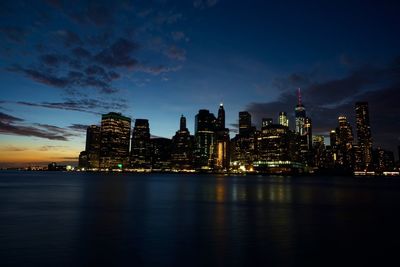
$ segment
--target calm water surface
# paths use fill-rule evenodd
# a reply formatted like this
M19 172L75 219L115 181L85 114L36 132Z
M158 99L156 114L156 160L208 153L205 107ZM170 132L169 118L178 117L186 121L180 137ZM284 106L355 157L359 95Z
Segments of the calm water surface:
M400 179L357 179L349 177L275 177L154 174L120 174L40 172L0 172L0 266L265 266L385 266L392 262L399 262L400 244Z

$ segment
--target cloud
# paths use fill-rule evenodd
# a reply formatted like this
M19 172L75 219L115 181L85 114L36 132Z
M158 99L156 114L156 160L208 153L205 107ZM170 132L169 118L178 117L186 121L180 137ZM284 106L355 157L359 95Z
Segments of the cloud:
M78 34L69 30L59 30L52 33L61 40L66 47L70 47L74 45L80 45L82 44L82 40L80 38Z
M49 0L45 6L46 12L53 14L46 25L46 29L55 29L46 34L44 30L39 29L30 53L31 57L14 57L16 63L5 69L20 74L36 82L51 87L61 89L70 96L85 95L84 90L97 90L98 93L113 94L119 91L114 85L115 80L122 78L133 78L127 76L134 75L134 71L139 71L147 74L154 75L175 71L181 67L165 66L165 56L172 60L185 61L186 57L186 50L175 46L168 43L187 39L183 31L173 31L172 25L182 19L183 15L174 8L165 8L163 3L158 6L152 6L150 11L145 7L137 6L133 7L131 3L125 2L110 3L106 1L89 1L82 5L77 5L67 1L55 1ZM18 38L25 30L21 28L2 28L3 33ZM169 40L162 42L156 50L148 46L149 39ZM160 62L149 62L140 60L141 55L151 59L160 58ZM128 18L132 19L131 24L116 25L112 23L118 23ZM148 10L142 14L146 19L141 18L138 14L143 10ZM38 9L34 16L39 16L42 10ZM77 21L82 25L73 25ZM139 45L138 40L145 45ZM114 26L119 29L114 31ZM60 25L64 25L60 30ZM138 29L147 29L142 31Z
M66 146L59 146L49 145L45 145L47 146L42 146L37 149L38 151L42 151L57 150L59 148L63 148Z
M23 119L15 117L11 115L1 112L0 113L0 122L7 123L22 122L23 120Z
M368 101L370 110L371 127L376 146L380 145L391 149L399 143L400 123L398 116L400 109L398 102L400 98L400 60L396 59L383 66L379 66L365 65L353 70L343 77L324 81L315 82L313 75L290 75L285 82L288 88L282 88L282 93L276 101L262 103L258 102L249 103L246 108L252 115L255 122L259 125L263 117L270 117L277 118L279 111L287 111L290 118L291 125L293 126L294 114L294 108L297 102L296 95L296 87L292 86L290 91L289 89L290 85L300 82L308 85L302 88L303 102L306 107L307 113L313 120L314 134L325 134L338 125L337 119L340 114L346 115L350 121L354 122L355 113L354 108L355 102L360 101Z
M28 150L28 148L22 147L17 147L12 145L8 145L1 148L2 151L15 152L19 152Z
M168 58L181 61L185 61L186 59L186 52L184 49L176 47L177 46L173 45L166 49L164 53Z
M158 75L163 73L174 72L178 71L181 67L182 66L170 67L162 65L156 66L152 66L140 65L142 66L138 67L138 70L143 72L155 75Z
M10 71L25 74L29 78L37 82L53 87L64 89L70 92L76 90L76 87L92 87L98 89L101 93L110 94L114 93L118 90L110 86L110 82L117 77L119 77L117 73L112 72L105 75L87 75L84 73L77 71L69 71L67 74L59 75L56 74L51 71L50 72L45 69L25 67L17 66L6 68ZM54 65L56 61L49 61ZM48 65L52 66L51 64Z
M68 126L68 128L76 131L86 131L88 127L88 125L78 124L73 124L70 126Z
M79 46L80 47L74 47L76 48L72 49L72 54L77 57L80 58L88 58L92 55L91 54L88 50L84 48Z
M45 124L25 125L18 124L24 120L10 115L2 113L0 120L0 134L4 134L26 136L30 136L53 140L67 141L69 137L73 135L71 133L59 127Z
M26 35L27 37L28 32L25 28L19 27L0 27L0 33L2 33L6 38L9 41L17 43L21 43L25 41Z
M137 50L139 46L135 43L127 39L123 38L120 38L114 42L110 47L103 50L95 56L95 60L100 63L106 66L111 67L132 67L134 66L139 62L131 56L131 53Z
M63 102L40 102L40 103L20 101L15 103L22 105L36 107L40 107L52 109L68 110L84 112L94 114L100 114L106 112L110 110L115 110L122 111L127 109L126 100L122 99L118 99L114 100L104 101L96 99L90 99L87 98L83 99L67 99Z
M45 55L41 55L39 59L41 60L39 61L46 65L50 67L56 67L58 66L66 60L65 57L55 54L43 54Z
M28 77L37 82L56 87L60 88L64 88L68 86L70 82L67 77L58 77L50 73L46 73L40 70L29 68L20 67L19 65L8 68L9 71L18 72L25 74Z

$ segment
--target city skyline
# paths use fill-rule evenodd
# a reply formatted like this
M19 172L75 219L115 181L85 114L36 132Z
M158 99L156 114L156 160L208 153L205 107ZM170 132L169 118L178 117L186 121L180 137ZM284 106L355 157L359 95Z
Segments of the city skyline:
M113 111L119 112L133 119L148 119L152 135L172 138L179 127L178 117L185 114L188 131L194 133L195 115L200 108L214 111L220 102L224 103L227 126L232 138L238 129L238 112L247 110L252 116L252 123L260 129L263 118L271 118L278 123L279 112L286 112L290 127L295 125L294 106L297 101L296 90L300 86L308 116L312 118L313 134L327 136L337 125L337 119L341 114L346 116L356 133L355 101L369 102L371 131L374 144L395 152L400 142L399 71L400 41L397 32L399 4L389 1L364 3L361 7L355 0L321 6L314 2L300 3L290 1L280 4L270 4L257 1L245 4L240 1L189 1L181 4L171 1L123 1L112 4L100 1L85 1L76 6L66 1L2 1L1 6L0 35L1 45L0 82L2 89L0 112L0 164L7 166L32 163L69 162L78 160L76 155L85 147L86 127L98 121L98 115Z

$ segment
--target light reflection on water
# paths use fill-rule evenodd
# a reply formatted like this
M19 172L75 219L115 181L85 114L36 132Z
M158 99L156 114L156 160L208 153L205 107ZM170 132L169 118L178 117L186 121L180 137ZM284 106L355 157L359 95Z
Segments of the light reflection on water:
M362 181L347 177L279 177L188 175L65 173L26 173L2 172L0 176L0 254L4 266L20 265L61 266L129 265L142 266L238 266L259 264L273 266L308 264L313 265L336 265L342 263L346 256L349 263L372 263L376 261L389 260L399 234L400 180L372 180Z

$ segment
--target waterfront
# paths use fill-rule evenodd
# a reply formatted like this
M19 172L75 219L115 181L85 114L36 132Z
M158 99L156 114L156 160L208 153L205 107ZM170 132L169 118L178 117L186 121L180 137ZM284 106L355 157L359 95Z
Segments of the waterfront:
M382 265L396 259L400 234L400 178L306 177L219 176L215 175L171 174L93 173L41 172L0 172L0 255L2 266L214 266L293 266Z

